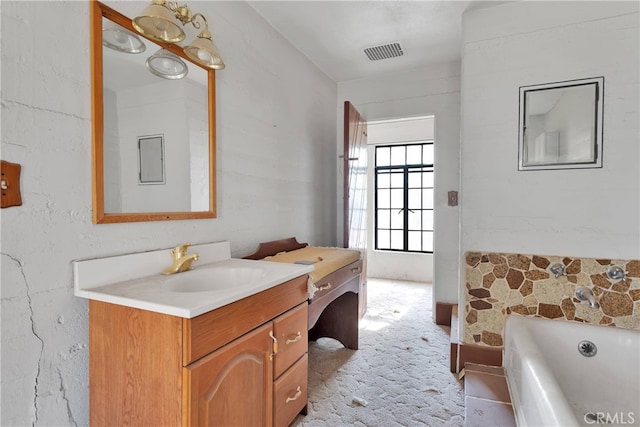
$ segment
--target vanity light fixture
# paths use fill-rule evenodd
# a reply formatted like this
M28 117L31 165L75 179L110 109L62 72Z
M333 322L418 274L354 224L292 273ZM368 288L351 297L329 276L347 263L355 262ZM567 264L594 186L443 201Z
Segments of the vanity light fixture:
M183 26L190 22L198 30L204 27L193 42L184 48L185 54L195 62L205 67L216 70L224 69L225 65L221 58L209 32L207 19L200 13L193 13L187 5L178 5L177 0L152 0L150 5L143 10L142 14L133 19L132 24L135 29L142 34L152 39L173 44L181 42L185 39L185 33L176 21L181 21Z
M102 34L102 42L104 46L119 52L135 54L144 52L146 50L146 46L137 34L135 34L118 25L111 23L113 25L105 25Z
M186 76L188 72L188 68L181 58L174 54L162 48L146 60L146 67L155 75L167 79L180 79Z

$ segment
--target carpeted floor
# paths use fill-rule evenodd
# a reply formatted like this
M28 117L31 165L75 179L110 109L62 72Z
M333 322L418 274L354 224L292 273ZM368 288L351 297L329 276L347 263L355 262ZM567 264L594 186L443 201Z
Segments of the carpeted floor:
M462 383L449 370L449 342L448 329L432 322L431 285L376 279L368 279L368 310L360 325L359 350L349 350L333 339L324 338L309 344L309 393L308 416L297 416L292 426L360 426L375 427L412 426L464 426L464 393Z

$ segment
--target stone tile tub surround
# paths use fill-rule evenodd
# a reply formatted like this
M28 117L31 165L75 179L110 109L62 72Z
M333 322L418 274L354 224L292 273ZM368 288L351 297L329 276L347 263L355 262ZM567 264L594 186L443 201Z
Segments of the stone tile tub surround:
M506 317L513 314L613 326L630 329L640 329L640 260L619 260L482 252L467 252L465 256L466 300L465 304L463 342L498 347L503 346L503 330ZM598 309L590 308L588 304L575 298L575 290L581 286L591 287L600 305ZM624 280L610 280L605 273L609 266L621 266L627 274ZM554 262L565 265L565 275L556 278L548 269Z

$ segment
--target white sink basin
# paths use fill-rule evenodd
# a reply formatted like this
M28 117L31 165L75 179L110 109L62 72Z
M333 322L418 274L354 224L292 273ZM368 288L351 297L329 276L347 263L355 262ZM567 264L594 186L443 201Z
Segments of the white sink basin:
M74 261L74 293L79 297L187 318L192 318L222 306L263 291L312 271L314 266L230 258L230 242L215 242L191 246L190 253L200 253L200 259L195 263L192 270L168 276L160 274L171 261L171 255L168 249L94 259Z
M235 289L247 288L253 286L266 275L266 269L258 267L232 267L214 264L174 275L161 285L162 289L172 292L188 293L195 292L216 292L225 291L230 288Z

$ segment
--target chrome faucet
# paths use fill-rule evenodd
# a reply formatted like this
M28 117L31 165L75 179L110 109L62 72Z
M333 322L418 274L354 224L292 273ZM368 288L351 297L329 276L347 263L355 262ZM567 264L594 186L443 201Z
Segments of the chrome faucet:
M187 243L177 246L171 250L171 252L173 259L173 264L169 267L162 271L162 274L169 275L178 273L190 270L193 262L199 260L199 254L197 253L187 255L187 250L191 243Z
M591 308L599 308L600 306L595 296L590 288L583 286L576 289L575 295L577 299L584 302L588 302Z

